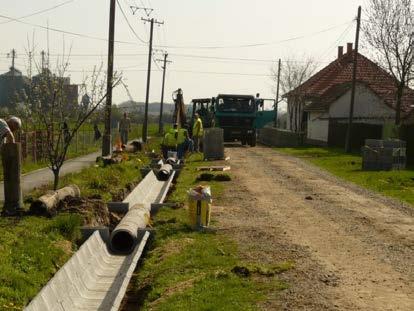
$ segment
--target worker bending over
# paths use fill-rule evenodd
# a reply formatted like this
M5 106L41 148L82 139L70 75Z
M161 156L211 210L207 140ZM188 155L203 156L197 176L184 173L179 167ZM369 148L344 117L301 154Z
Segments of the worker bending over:
M177 125L175 124L173 129L167 131L164 137L161 147L163 155L164 158L167 159L169 150L170 151L177 151L177 137L178 139Z
M7 143L15 143L15 138L13 133L21 128L21 123L22 125L20 118L16 117L13 116L6 120L0 119L0 148L4 142L5 138Z

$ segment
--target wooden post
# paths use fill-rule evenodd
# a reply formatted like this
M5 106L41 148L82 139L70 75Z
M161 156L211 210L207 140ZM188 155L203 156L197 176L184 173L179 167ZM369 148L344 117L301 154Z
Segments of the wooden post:
M32 136L32 149L33 159L34 163L37 163L37 138L36 131L32 132L33 135Z
M3 212L7 215L14 215L23 209L23 201L20 181L21 171L21 147L20 143L8 143L3 145L1 152L2 154L2 160L4 175L4 207Z
M355 99L356 88L357 70L357 65L359 45L360 30L361 22L361 13L362 9L360 5L358 9L357 23L356 32L355 47L353 57L353 65L352 82L351 99L349 115L347 131L346 135L345 150L348 153L350 153L352 148L352 132L353 118Z

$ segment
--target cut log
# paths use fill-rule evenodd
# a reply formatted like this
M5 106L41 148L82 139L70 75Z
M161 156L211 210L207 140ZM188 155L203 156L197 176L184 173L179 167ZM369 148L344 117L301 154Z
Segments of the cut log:
M80 197L80 190L78 186L74 185L70 185L56 191L52 191L42 196L38 199L32 203L30 209L31 213L38 215L51 215L57 207L60 202L65 199L71 197Z

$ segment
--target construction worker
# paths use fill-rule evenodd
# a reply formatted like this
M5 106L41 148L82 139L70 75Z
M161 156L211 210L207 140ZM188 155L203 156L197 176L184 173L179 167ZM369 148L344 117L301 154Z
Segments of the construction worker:
M173 129L169 130L165 135L161 147L163 155L164 158L167 159L169 150L170 151L177 151L177 143L178 135L177 124L175 124Z
M131 122L126 112L125 112L122 119L120 120L119 125L119 132L121 137L121 141L122 145L127 145L128 143L128 135L131 130Z
M188 137L188 133L186 129L185 128L181 128L177 130L177 155L178 159L183 159L186 151L186 138Z
M201 140L203 136L203 124L199 114L197 113L195 113L195 121L193 127L193 133L192 131L193 136L194 146L195 152L200 152L200 146Z

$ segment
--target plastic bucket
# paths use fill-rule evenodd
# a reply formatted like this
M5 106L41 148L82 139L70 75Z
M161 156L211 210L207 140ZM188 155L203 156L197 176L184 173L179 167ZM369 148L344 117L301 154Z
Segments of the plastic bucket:
M196 230L201 230L209 226L211 217L211 195L209 187L197 187L188 191L189 220L191 227Z

